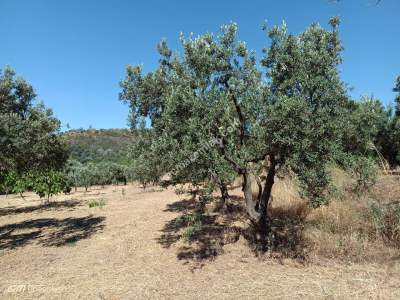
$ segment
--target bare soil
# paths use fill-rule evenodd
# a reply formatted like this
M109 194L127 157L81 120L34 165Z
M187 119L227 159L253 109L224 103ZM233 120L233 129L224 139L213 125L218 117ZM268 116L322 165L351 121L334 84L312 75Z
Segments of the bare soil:
M239 218L221 219L212 214L207 217L210 225L191 243L182 237L181 216L188 213L192 203L188 194L176 195L172 189L149 188L145 191L134 184L126 186L109 186L104 189L94 187L86 194L82 189L71 194L54 197L50 204L43 206L40 199L35 195L27 193L25 199L15 195L0 198L0 299L7 299L400 299L400 268L397 262L381 264L346 264L327 260L310 263L277 257L256 257L244 237L234 233L246 222ZM106 204L102 207L89 207L90 201L103 199Z

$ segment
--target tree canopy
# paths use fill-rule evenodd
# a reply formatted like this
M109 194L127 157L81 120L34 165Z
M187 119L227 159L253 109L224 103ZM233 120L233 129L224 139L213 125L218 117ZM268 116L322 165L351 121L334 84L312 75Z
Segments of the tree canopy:
M0 176L10 172L21 174L30 171L37 171L53 169L60 169L63 165L67 157L64 141L59 135L60 125L60 121L54 117L51 109L46 108L43 104L35 102L36 96L35 92L32 86L21 77L16 77L14 71L7 67L2 71L0 70L0 169Z

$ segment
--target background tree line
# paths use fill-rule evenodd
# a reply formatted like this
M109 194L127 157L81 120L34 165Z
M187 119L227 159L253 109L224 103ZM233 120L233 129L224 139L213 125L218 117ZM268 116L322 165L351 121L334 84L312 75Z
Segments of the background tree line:
M92 185L98 185L115 184L120 182L125 183L133 178L127 155L130 143L132 143L133 135L129 130L85 130L69 131L64 133L60 132L60 121L54 117L51 109L46 108L43 104L36 101L36 95L32 86L21 77L17 77L11 68L7 67L0 74L0 194L17 193L21 195L26 191L35 191L40 197L49 199L52 195L62 192L69 192L71 188L83 186L86 190Z

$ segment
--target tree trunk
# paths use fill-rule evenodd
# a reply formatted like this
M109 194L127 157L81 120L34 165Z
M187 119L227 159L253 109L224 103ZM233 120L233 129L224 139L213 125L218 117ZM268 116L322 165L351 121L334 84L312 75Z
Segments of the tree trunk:
M242 189L244 194L245 200L246 209L248 214L250 218L253 223L258 223L260 219L260 213L259 213L257 208L259 199L254 199L253 197L252 184L252 177L250 173L246 172L243 175L243 187Z
M226 184L222 182L221 181L218 185L220 190L221 196L221 197L216 206L217 211L218 210L226 207L226 202L229 198L229 196L228 189Z
M218 186L220 190L221 196L220 200L217 204L216 208L219 209L223 208L225 206L226 202L226 201L229 197L228 188L226 183L222 180L220 178L217 173L212 173L211 176L211 180L215 182Z
M267 212L267 208L268 204L271 194L275 176L276 170L276 163L274 155L270 155L269 160L270 160L270 164L264 186L260 189L257 200L253 198L252 184L252 179L251 175L247 171L243 175L244 179L243 188L246 204L246 209L249 216L256 229L256 238L258 246L264 251L266 246L267 237L269 233L269 222Z
M260 236L262 251L266 251L266 244L268 235L270 230L270 226L267 211L268 203L271 197L272 188L274 183L274 180L276 172L276 163L275 158L272 154L270 157L270 165L268 171L267 177L265 183L259 202L259 211L261 216L258 225L259 232Z
M226 184L225 183L221 183L220 185L221 199L221 200L224 204L229 197L228 189Z

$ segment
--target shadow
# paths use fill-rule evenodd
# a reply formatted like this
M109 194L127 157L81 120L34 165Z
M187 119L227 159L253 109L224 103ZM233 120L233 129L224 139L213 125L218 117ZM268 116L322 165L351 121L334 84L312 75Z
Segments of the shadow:
M225 211L216 211L204 213L201 209L203 207L196 198L192 197L189 199L180 200L168 205L164 211L173 212L180 212L179 216L169 221L165 224L157 241L163 248L168 248L182 239L185 240L185 245L178 248L177 258L187 263L191 261L196 263L195 268L201 268L207 260L212 260L224 253L223 246L227 244L236 242L239 238L242 229L231 224L241 218L239 216L243 211L238 203L234 203L237 199L232 199L229 208Z
M178 201L177 201L171 204L167 204L167 206L165 210L163 211L168 212L179 212L186 211L191 210L189 211L195 210L196 206L196 202L194 198L193 197L189 199L185 199Z
M88 238L95 233L103 230L105 217L94 217L90 214L89 216L77 218L69 218L61 219L49 218L33 219L14 224L4 225L0 227L0 250L5 249L12 249L23 246L34 241L39 245L51 247L54 246L60 246Z
M306 250L306 242L304 236L305 225L307 216L310 212L310 208L307 202L299 202L287 207L271 207L269 211L270 225L270 234L269 241L270 251L274 252L273 255L277 255L279 257L286 257L298 259L302 261L305 260L307 255Z
M66 208L70 208L70 210L80 204L80 202L76 200L65 200L67 201L51 202L45 204L41 204L33 206L21 207L16 208L15 206L12 207L0 208L0 216L11 215L23 213L30 213L36 211L60 210L64 210Z
M180 213L179 215L165 224L157 241L163 248L168 248L184 239L183 245L178 248L177 258L186 262L195 262L195 268L201 268L207 261L211 261L224 252L224 245L235 243L242 236L255 255L274 258L292 258L304 260L306 256L305 252L304 229L305 219L309 211L306 204L301 203L288 207L269 207L270 231L267 252L259 252L256 237L257 232L248 220L242 197L231 196L228 202L221 208L206 213L199 211L199 201L194 198L180 200L168 205L164 211Z

